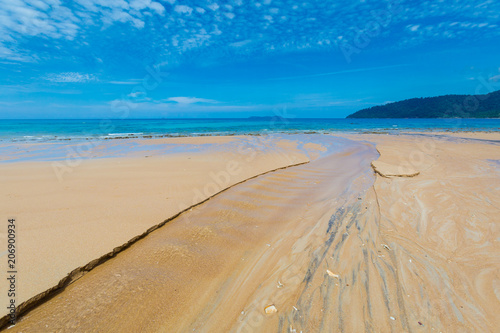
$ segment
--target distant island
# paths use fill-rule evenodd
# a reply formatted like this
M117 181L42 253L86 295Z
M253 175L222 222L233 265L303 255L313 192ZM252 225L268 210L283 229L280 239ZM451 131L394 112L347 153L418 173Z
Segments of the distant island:
M421 98L414 98L364 109L347 116L347 118L500 118L500 91L496 91L488 94L480 95L447 95L435 97Z

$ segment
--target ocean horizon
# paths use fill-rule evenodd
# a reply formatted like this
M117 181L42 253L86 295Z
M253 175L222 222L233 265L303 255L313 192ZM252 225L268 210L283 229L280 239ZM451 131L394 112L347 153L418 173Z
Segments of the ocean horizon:
M108 139L178 137L192 136L261 135L277 133L319 133L324 134L341 132L354 133L374 132L379 133L395 133L402 131L500 131L500 119L466 119L462 118L416 119L358 119L336 118L292 118L266 117L264 118L213 118L191 119L58 119L0 120L0 141L27 142L42 142L68 140L77 140Z

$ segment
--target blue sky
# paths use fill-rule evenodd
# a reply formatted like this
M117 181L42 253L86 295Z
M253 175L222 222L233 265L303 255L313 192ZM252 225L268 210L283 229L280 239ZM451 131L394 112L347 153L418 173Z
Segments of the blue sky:
M500 1L492 0L387 1L353 0L325 1L261 0L255 1L151 0L0 0L0 118L167 118L238 117L276 115L291 117L343 117L362 108L408 98L453 94L486 93L500 88Z

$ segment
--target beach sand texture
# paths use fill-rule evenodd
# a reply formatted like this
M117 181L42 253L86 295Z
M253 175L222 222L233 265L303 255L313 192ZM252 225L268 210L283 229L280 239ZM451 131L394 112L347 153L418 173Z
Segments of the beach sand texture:
M500 175L500 137L489 134L486 141L480 138L402 135L350 135L338 146L331 145L309 146L310 152L299 151L294 142L282 142L279 147L293 151L299 161L310 159L309 163L268 173L236 185L178 217L88 273L23 317L10 331L34 332L49 331L87 332L122 331L180 332L194 331L213 332L333 332L386 331L493 332L500 326L499 231Z

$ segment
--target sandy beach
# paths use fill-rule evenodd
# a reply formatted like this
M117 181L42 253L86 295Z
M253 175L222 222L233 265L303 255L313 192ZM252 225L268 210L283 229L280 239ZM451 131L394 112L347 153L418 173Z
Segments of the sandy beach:
M110 1L0 0L0 269L0 332L39 333L137 332L192 333L356 333L361 332L500 333L500 20L500 1L380 1L262 0L256 1L116 0Z
M249 136L114 140L66 170L53 161L31 160L28 152L0 165L2 219L16 218L19 228L19 303L37 305L7 331L24 332L100 332L123 331L168 332L334 332L386 331L493 332L500 326L500 284L499 275L500 133L420 133L395 135L373 134ZM5 249L7 236L3 231L0 246ZM56 151L59 147L45 146L46 151ZM54 288L70 273L60 289ZM7 304L7 295L0 295L0 301ZM49 299L42 295L54 287Z

